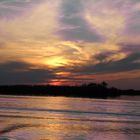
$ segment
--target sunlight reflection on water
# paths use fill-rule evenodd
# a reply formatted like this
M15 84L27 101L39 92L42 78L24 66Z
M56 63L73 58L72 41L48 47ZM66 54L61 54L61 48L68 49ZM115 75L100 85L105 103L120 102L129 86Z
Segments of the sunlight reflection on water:
M22 140L95 140L119 140L139 140L140 132L140 102L136 101L107 100L86 99L78 98L53 97L28 97L4 96L0 96L0 140L15 140L13 139Z

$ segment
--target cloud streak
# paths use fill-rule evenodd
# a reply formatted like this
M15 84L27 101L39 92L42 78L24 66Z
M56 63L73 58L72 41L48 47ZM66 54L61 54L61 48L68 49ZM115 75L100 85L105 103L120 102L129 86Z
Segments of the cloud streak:
M27 63L21 62L8 62L6 63L0 64L0 85L8 84L9 85L13 84L11 85L18 84L44 84L49 82L49 80L55 77L55 73L54 75L50 70L38 68L35 68L34 66Z

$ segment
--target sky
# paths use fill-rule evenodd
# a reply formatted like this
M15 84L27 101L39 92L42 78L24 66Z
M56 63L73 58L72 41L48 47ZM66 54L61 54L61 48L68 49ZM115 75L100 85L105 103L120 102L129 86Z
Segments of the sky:
M84 83L107 81L110 86L114 86L118 88L126 89L131 88L136 89L140 89L140 9L140 0L0 0L0 85L31 84L45 84L62 85L76 85Z

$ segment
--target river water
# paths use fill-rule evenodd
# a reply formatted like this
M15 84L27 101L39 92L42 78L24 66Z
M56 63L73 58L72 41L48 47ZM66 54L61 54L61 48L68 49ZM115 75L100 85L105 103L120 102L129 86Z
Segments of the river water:
M53 140L140 140L140 102L138 101L111 100L95 99L69 98L63 97L29 97L21 96L23 97L11 96L0 96L0 140Z

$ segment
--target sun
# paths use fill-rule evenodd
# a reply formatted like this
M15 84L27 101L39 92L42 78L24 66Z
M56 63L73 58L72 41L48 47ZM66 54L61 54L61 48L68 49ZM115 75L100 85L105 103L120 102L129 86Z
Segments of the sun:
M55 68L56 67L60 67L64 66L68 64L68 60L61 56L54 56L49 58L45 60L44 59L44 63L50 67Z

